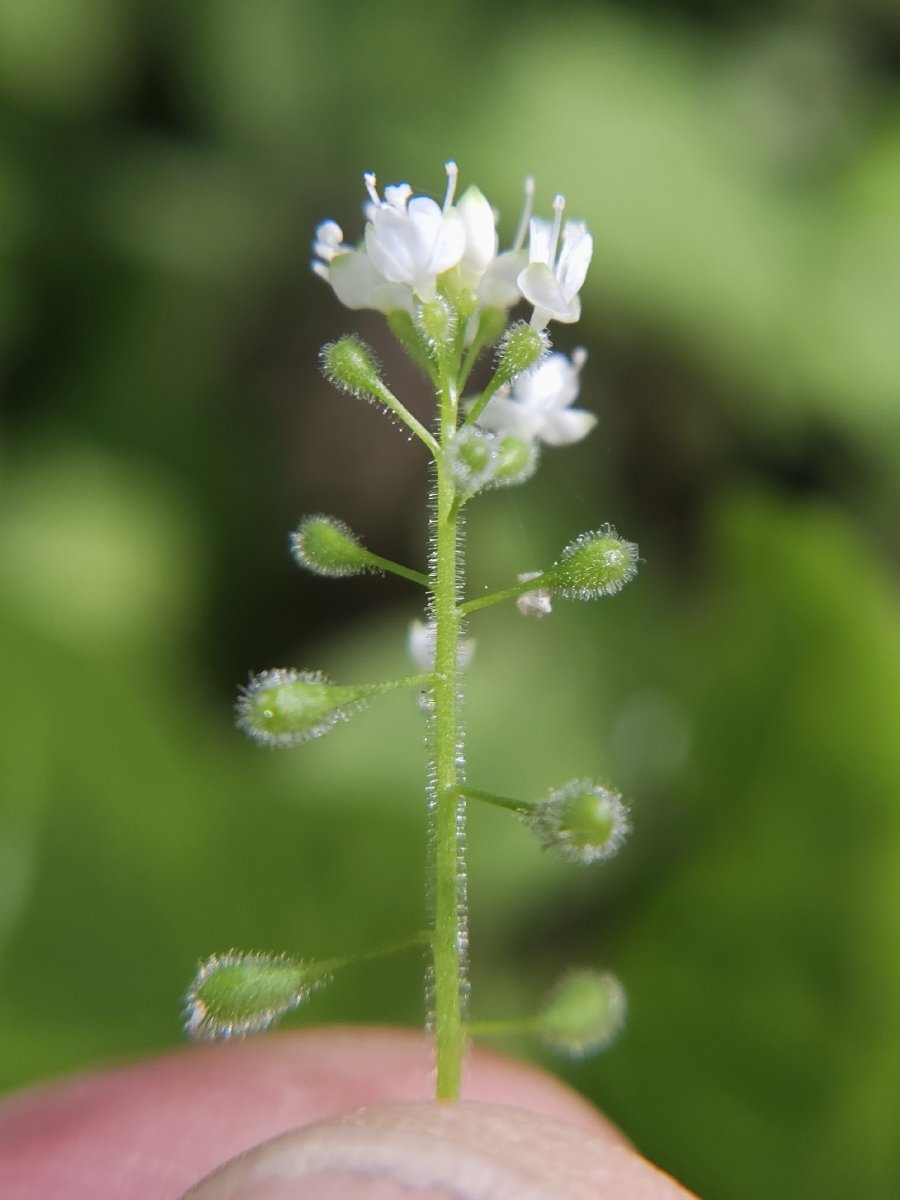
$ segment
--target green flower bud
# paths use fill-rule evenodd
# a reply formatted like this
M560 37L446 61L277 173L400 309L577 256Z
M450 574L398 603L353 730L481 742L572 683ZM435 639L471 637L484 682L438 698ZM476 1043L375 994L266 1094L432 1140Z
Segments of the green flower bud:
M453 437L448 450L448 460L458 492L463 496L471 496L493 481L498 461L498 439L491 433L472 426L463 426Z
M508 382L537 364L549 351L549 339L545 330L535 330L528 322L520 321L510 326L499 346L497 358L497 375L501 381Z
M301 1004L314 992L329 982L330 976L315 964L280 956L253 953L245 954L231 952L224 955L211 957L201 965L185 997L185 1031L193 1040L212 1040L261 1031Z
M356 335L348 335L324 346L321 351L321 367L327 379L336 387L353 395L381 396L384 387L373 351Z
M620 538L612 526L606 525L600 531L584 533L566 546L559 561L547 572L547 582L561 595L570 599L589 600L618 592L637 572L638 546Z
M524 482L533 475L537 467L539 455L537 441L528 441L507 433L498 437L497 460L491 483L493 487L518 485Z
M538 1030L543 1041L558 1052L571 1057L580 1058L609 1045L623 1028L627 1006L624 988L612 974L585 969L571 972L561 980L551 994L544 1010L537 1020Z
M552 791L526 815L527 823L544 848L569 861L586 864L610 858L618 851L630 831L628 812L619 793L596 784L581 778Z
M278 747L295 745L322 736L335 726L366 706L368 699L391 685L375 684L351 686L338 686L330 683L322 673L279 668L265 671L258 675L241 691L236 707L238 727L259 742Z
M297 563L311 572L328 577L344 577L361 573L370 568L370 555L362 546L357 537L347 525L336 518L322 514L316 514L304 518L295 532L290 535L291 553Z
M448 300L441 296L436 296L435 299L421 303L414 312L414 322L432 355L436 357L453 342L457 328L457 317L454 309Z

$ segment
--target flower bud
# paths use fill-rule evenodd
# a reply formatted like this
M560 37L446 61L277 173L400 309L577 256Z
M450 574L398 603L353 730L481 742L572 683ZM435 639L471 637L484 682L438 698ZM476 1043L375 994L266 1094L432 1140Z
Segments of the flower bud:
M353 395L380 396L385 389L373 352L361 339L354 335L348 335L336 341L325 345L321 351L321 365L324 374L334 386Z
M528 441L511 434L499 435L497 449L497 460L491 482L491 487L512 486L523 483L533 475L536 469L539 455L537 441Z
M440 295L434 299L423 303L414 311L414 321L417 328L433 356L436 356L453 342L457 327L457 316L449 301Z
M630 831L628 811L618 792L583 779L573 781L553 791L529 812L526 819L531 829L544 848L569 861L586 864L610 858L617 852Z
M185 997L185 1031L193 1040L211 1040L236 1036L264 1030L288 1012L294 1009L330 980L330 976L314 963L306 963L283 956L231 953L213 957L202 963Z
M493 481L498 461L498 439L493 434L470 425L459 429L450 443L448 451L448 460L457 490L463 496L471 496Z
M549 350L549 338L544 330L537 330L523 320L512 324L502 339L498 349L497 362L497 375L501 381L508 382L538 364Z
M316 514L304 518L295 532L290 535L291 554L299 565L314 573L329 577L343 577L358 574L368 569L370 556L351 529L344 523L336 518L322 514Z
M622 540L611 525L606 525L600 531L584 533L566 546L559 561L547 572L547 578L553 589L568 599L589 600L618 592L637 573L638 545Z
M322 673L278 668L260 673L241 691L236 707L238 727L259 742L278 747L295 745L321 736L365 706L371 696L391 686L381 684L338 686L330 683Z
M585 969L572 972L562 979L550 995L546 1007L538 1019L538 1030L543 1041L556 1051L571 1057L580 1058L609 1045L623 1028L627 1006L625 992L620 982L611 974Z

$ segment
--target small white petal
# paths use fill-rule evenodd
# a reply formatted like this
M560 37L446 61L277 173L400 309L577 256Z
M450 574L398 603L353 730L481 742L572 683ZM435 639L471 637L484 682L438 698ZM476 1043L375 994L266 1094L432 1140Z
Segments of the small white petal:
M498 245L494 212L490 204L477 187L471 186L465 192L456 206L465 231L465 248L461 263L480 279L496 257Z
M565 355L559 352L554 352L528 372L516 380L515 389L516 399L525 406L539 408L543 410L565 408L577 398L580 386L579 371Z
M518 285L518 276L526 264L526 255L524 251L508 251L501 254L492 261L485 272L478 287L477 293L479 302L482 307L493 307L510 308L523 297Z
M401 309L411 312L412 304L412 293L410 288L403 284L386 282L383 276L374 268L365 251L352 250L336 256L329 265L327 276L337 297L343 304L352 309L362 309L371 308L385 313Z
M566 295L551 268L544 263L533 262L518 275L518 285L524 297L537 309L543 310L556 320L565 323L574 323L580 318L580 304L577 295L570 297Z
M466 234L464 224L458 213L452 210L444 214L432 243L430 258L428 262L428 273L436 276L457 265L463 256L466 246Z
M499 434L512 435L526 442L532 442L538 438L543 421L542 416L506 395L498 392L488 403L476 422L480 427Z
M549 266L551 257L551 243L553 227L552 223L538 218L532 218L529 227L529 247L528 254L530 263L542 263Z
M567 221L563 234L563 247L560 257L557 273L564 294L568 297L574 296L583 286L593 253L593 239L582 224Z
M568 409L547 415L541 434L541 440L549 445L556 446L572 444L582 440L596 425L598 419L595 414L579 409Z

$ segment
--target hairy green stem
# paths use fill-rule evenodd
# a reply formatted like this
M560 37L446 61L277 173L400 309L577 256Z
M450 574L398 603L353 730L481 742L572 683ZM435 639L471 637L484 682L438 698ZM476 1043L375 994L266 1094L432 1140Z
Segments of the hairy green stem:
M499 794L478 789L464 788L461 793L465 798L485 803L524 815L528 814L535 806L534 801L524 801L504 796Z
M442 1100L458 1099L465 1039L464 1014L467 937L465 850L465 800L461 792L465 776L458 658L462 619L458 606L458 583L462 559L462 540L454 481L443 454L436 456L431 541L431 613L435 629L435 681L431 696L428 776L430 816L431 892L434 937L432 953L431 1016L436 1052L436 1096ZM456 382L445 374L441 387L440 440L444 449L456 430L457 408Z
M412 935L375 946L370 949L325 960L317 961L314 965L322 971L331 973L344 967L358 964L404 951L419 946L430 946L432 942L432 934L428 931L421 931Z
M517 584L509 588L483 596L474 598L460 605L460 614L465 615L520 596L530 591L539 590L553 584L553 573L548 571L532 579Z
M366 561L371 567L391 573L427 588L429 584L428 577L422 573L370 552L366 552Z

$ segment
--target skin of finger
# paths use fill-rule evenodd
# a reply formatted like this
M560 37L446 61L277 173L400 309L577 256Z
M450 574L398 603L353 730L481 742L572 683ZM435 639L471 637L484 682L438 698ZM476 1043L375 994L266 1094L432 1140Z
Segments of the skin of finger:
M364 1105L428 1099L433 1093L431 1047L421 1032L336 1026L178 1051L152 1060L25 1091L0 1103L0 1196L13 1200L171 1200L229 1158L281 1133ZM578 1095L537 1069L490 1052L475 1049L466 1061L464 1099L529 1109L621 1145L625 1139Z
M688 1200L689 1194L638 1156L621 1141L523 1109L466 1102L454 1103L423 1102L366 1107L287 1134L238 1158L190 1191L184 1200L410 1200L579 1200Z

